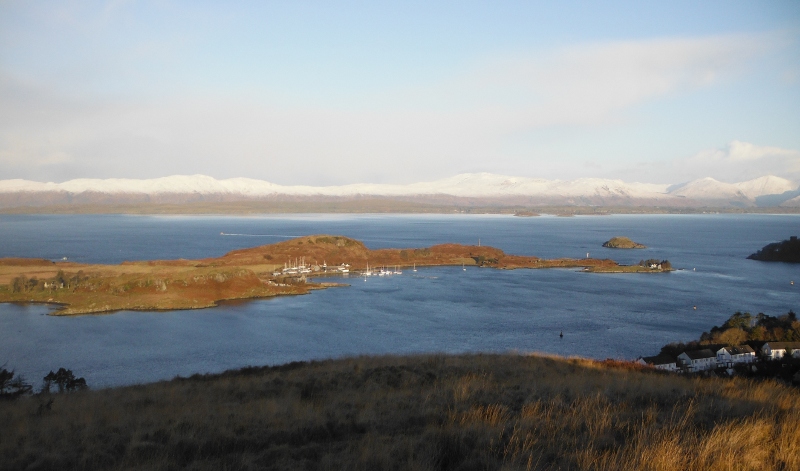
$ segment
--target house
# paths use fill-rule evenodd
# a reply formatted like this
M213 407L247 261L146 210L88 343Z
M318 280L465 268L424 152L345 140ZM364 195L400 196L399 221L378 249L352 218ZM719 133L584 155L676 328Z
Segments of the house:
M737 364L753 363L755 360L755 351L750 346L744 345L739 346L729 347L723 347L716 352L717 360L717 366L720 367L730 368Z
M670 355L660 354L660 355L648 357L640 357L636 362L642 365L654 367L655 368L661 370L673 372L678 371L676 359Z
M763 345L761 350L762 356L769 360L778 360L782 358L789 352L793 358L800 358L800 342L768 342Z
M717 366L717 361L716 354L709 349L687 351L680 354L677 358L678 367L688 372L695 372L713 369Z

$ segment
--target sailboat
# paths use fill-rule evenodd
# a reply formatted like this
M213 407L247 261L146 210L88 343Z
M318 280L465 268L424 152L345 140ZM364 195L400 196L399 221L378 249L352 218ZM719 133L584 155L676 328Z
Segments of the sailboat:
M402 274L402 272L399 268L399 266L396 266L395 269L394 274Z
M417 270L414 262L413 271L413 272L417 272Z
M462 270L465 271L466 271L466 269L464 263L462 263Z

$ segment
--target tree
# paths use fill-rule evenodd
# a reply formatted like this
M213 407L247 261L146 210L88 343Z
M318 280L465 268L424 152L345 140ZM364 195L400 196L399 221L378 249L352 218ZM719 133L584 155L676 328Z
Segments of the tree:
M13 399L31 392L33 387L22 378L18 375L15 375L14 370L10 371L4 368L0 368L0 399Z
M21 292L26 290L28 284L28 280L23 274L13 279L12 284L12 292Z
M719 342L729 346L735 346L743 344L747 339L748 335L743 329L737 328L731 328L724 331L719 335L718 340Z
M59 393L68 392L85 389L88 387L84 378L82 377L76 378L73 372L62 367L56 372L50 371L44 378L43 392L50 392L51 385L54 383L57 385Z

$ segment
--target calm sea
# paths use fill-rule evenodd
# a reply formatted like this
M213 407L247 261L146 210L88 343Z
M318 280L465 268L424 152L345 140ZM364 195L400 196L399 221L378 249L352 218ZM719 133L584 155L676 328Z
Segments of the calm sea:
M547 257L609 257L626 264L649 258L669 259L679 271L667 274L589 274L570 269L510 271L457 267L405 270L404 275L382 278L349 278L350 287L317 291L307 295L224 304L217 308L197 311L129 312L64 318L48 316L49 306L0 304L0 364L16 370L37 385L49 370L67 366L95 387L137 383L246 366L364 354L431 352L478 352L531 351L599 358L634 359L640 355L655 354L665 342L692 340L738 310L776 315L800 309L800 266L752 261L744 258L766 244L800 234L800 215L624 215L568 218L459 215L317 215L236 217L73 215L68 216L0 216L0 257L35 257L97 263L118 263L125 260L198 258L221 255L232 249L262 245L306 234L340 234L364 241L369 248L418 247L447 242L492 245L509 253ZM605 249L600 244L618 234L648 245L648 249L632 251Z

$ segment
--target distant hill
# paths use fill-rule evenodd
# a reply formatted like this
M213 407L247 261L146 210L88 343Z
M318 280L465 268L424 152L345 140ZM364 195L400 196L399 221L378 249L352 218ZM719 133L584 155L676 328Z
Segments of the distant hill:
M779 177L767 176L740 183L725 183L706 178L676 185L632 183L612 179L584 178L569 181L516 177L484 173L469 173L433 181L408 184L353 184L337 186L287 186L249 178L233 178L221 180L202 175L179 175L145 180L129 179L77 179L59 183L46 183L17 179L0 181L0 208L32 207L68 205L171 204L301 200L308 201L349 201L362 198L383 198L421 204L474 206L479 205L508 206L514 205L530 207L540 205L558 206L735 207L778 206L800 195L797 185Z

